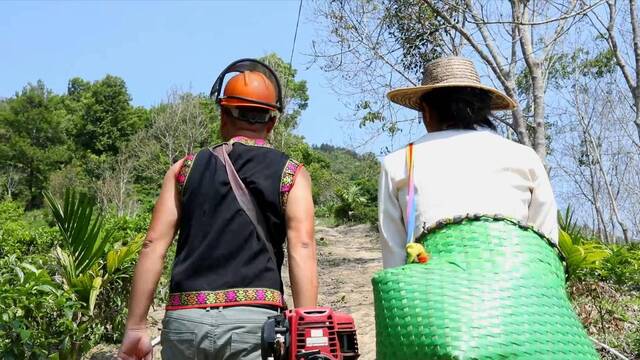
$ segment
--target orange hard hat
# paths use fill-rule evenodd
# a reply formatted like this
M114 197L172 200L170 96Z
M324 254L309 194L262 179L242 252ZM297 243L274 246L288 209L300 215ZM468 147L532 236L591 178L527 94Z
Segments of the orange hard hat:
M274 111L278 110L277 100L278 101L276 90L273 84L263 73L255 71L245 71L235 75L229 79L224 89L223 95L219 100L220 106L248 107L261 108Z
M267 64L258 60L249 58L243 58L233 62L224 69L218 76L214 82L210 92L210 97L216 101L216 103L222 106L239 107L252 107L258 109L265 109L279 112L283 111L282 91L279 79L275 71ZM227 81L223 95L222 90L226 75L231 73L238 73Z

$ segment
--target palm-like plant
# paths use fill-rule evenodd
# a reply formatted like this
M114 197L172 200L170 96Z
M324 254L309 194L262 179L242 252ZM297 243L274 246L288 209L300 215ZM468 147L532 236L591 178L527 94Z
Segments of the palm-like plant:
M62 207L58 202L48 191L43 194L50 208L62 238L61 244L54 249L54 255L57 263L64 287L73 293L76 299L85 305L74 318L78 327L102 326L101 320L89 315L93 315L99 295L110 279L131 276L126 265L137 255L142 246L144 235L138 235L125 246L115 246L112 250L106 251L116 230L107 230L104 221L104 216L96 211L96 202L85 193L79 193L66 188ZM79 359L81 354L90 344L76 340L66 348L60 351L59 359Z
M143 236L138 236L126 246L118 247L106 252L106 248L114 232L105 230L103 215L94 211L96 207L95 201L85 193L79 193L67 188L65 192L63 206L48 192L44 193L46 199L62 237L62 243L53 250L59 266L61 275L65 285L77 295L79 300L88 305L89 314L93 313L98 295L104 283L109 276L116 275L118 270L138 253L142 245Z
M54 252L60 266L61 274L66 286L73 290L78 296L79 300L88 305L90 314L93 313L96 299L100 291L103 280L100 269L102 260L105 254L105 249L114 231L104 232L103 214L94 214L95 202L85 193L80 193L67 189L64 196L63 208L49 192L44 193L46 199L62 237L61 246L56 247Z

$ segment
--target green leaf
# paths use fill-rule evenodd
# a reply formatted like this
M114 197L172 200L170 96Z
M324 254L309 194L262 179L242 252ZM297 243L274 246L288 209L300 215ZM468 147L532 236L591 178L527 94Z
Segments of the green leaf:
M135 257L138 253L142 247L145 236L141 234L136 236L133 241L126 246L111 250L107 254L106 264L107 266L107 271L109 274L113 274L119 269L127 262Z
M96 300L99 293L101 289L102 281L103 279L100 277L96 277L93 281L90 293L89 302L89 313L92 314L95 307Z
M38 270L32 265L28 263L21 263L21 265L22 267L27 269L34 273L38 273Z
M21 268L16 266L14 269L19 279L19 283L23 283L24 281L24 273Z
M48 285L39 285L35 287L35 289L46 292L52 293L56 293L56 291L52 286Z

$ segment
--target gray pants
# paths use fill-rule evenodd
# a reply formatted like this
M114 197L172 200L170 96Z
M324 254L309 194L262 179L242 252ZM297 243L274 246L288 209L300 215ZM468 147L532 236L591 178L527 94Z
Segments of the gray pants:
M229 307L227 308L192 309L167 311L163 320L163 328L161 333L162 359L171 360L193 359L206 360L235 360L240 359L261 360L260 345L261 327L268 317L278 313L275 311L257 307Z

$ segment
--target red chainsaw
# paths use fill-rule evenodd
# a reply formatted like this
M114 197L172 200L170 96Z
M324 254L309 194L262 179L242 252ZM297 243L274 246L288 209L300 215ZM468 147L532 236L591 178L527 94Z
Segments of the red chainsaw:
M261 352L263 360L356 360L359 356L355 325L352 316L342 313L334 312L331 308L320 307L316 308L303 308L288 310L281 314L270 317L263 325L262 332Z

